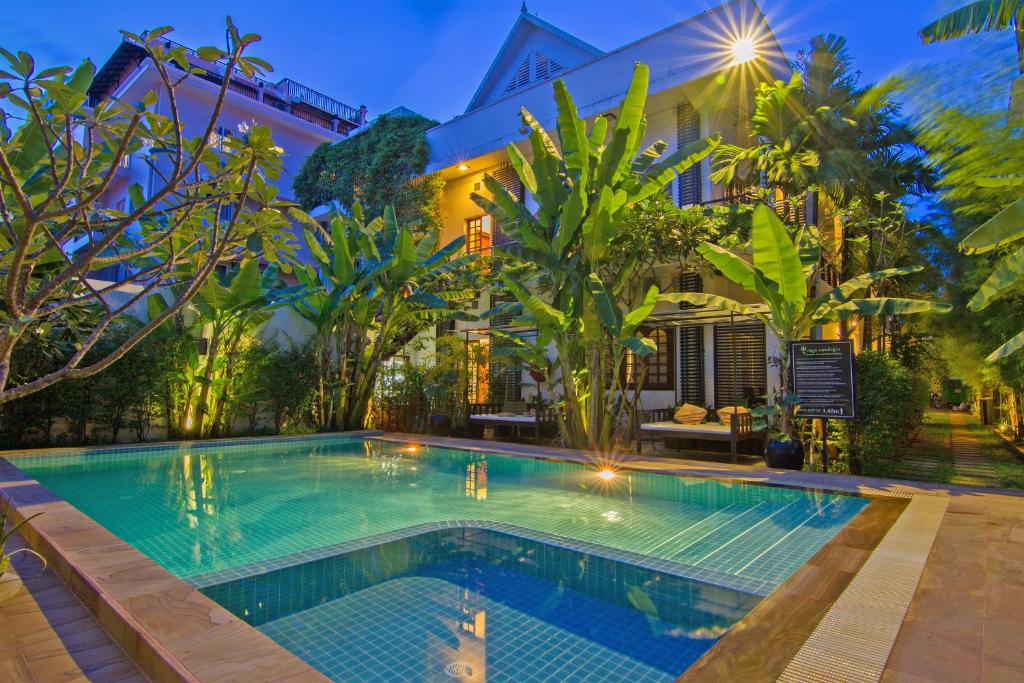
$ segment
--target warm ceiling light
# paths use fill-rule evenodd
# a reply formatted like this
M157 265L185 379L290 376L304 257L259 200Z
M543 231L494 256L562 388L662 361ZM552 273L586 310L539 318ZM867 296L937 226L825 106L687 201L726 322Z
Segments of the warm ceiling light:
M613 478L615 474L612 470L606 469L601 470L597 473L599 477L605 480L609 480Z
M753 60L757 55L757 47L754 41L751 37L741 37L733 41L731 49L733 57L733 64L740 64Z
M458 171L464 172L469 170L469 166L468 165L464 163L460 163L457 167Z

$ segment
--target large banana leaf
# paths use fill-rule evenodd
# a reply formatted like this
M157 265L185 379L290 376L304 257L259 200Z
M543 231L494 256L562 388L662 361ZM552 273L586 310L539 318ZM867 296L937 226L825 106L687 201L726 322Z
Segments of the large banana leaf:
M1003 359L1015 353L1024 347L1024 330L999 347L986 358L986 361L990 363Z
M752 240L754 265L763 274L766 281L776 283L778 291L786 302L796 309L802 309L807 296L807 281L801 261L799 252L781 221L767 205L758 203L753 212Z
M579 118L575 104L563 81L559 79L555 82L553 87L557 108L557 127L561 148L562 157L567 168L573 172L573 180L575 184L582 185L585 191L588 176L587 169L589 165L589 142L587 138L585 122Z
M967 253L984 253L1024 237L1024 196L1001 211L983 224L965 238L960 245L961 249Z
M1024 25L1024 0L982 0L968 4L945 15L923 28L920 34L925 44L942 41L982 32L1007 30L1012 24L1018 27Z
M730 251L712 243L706 242L697 247L698 252L706 260L718 269L726 278L742 287L748 291L759 296L774 309L781 309L784 300L778 290L776 283L767 281L763 273L746 261Z
M928 313L940 314L949 312L952 308L951 304L922 300L887 297L856 299L840 304L832 308L818 319L811 322L815 324L846 319L853 315L871 316L884 315L904 315Z
M968 307L972 310L981 310L988 306L991 302L1012 288L1024 275L1024 247L1021 247L1001 262L981 285L968 303Z
M740 315L755 317L771 327L773 321L759 309L749 305L741 303L727 297L712 294L688 292L661 293L657 300L669 303L688 303L697 306L732 312Z

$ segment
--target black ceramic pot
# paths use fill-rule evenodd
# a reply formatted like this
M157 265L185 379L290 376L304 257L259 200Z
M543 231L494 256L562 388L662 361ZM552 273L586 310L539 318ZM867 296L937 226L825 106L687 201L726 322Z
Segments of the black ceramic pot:
M792 438L786 441L771 439L767 443L764 456L767 466L771 468L801 470L804 462L804 450L802 442L798 439Z

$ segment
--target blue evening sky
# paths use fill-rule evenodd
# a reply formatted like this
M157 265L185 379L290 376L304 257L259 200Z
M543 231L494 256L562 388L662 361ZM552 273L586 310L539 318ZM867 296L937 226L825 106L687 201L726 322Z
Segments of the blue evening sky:
M120 27L135 31L166 24L176 26L175 39L189 45L224 44L223 17L229 13L243 32L256 32L264 37L250 54L265 58L276 67L271 79L287 76L354 106L365 104L372 115L402 105L443 121L463 110L519 12L520 0L256 0L234 1L158 0L5 0L0 28L0 47L29 51L45 66L73 64L87 56L100 65L118 44ZM923 25L967 0L763 0L761 4L790 55L816 33L835 32L845 35L866 83L925 64L938 65L937 73L961 72L958 79L971 79L972 69L963 58L984 39L972 38L938 46L922 46L915 32ZM529 0L529 11L604 50L613 49L717 4L712 0ZM1009 36L988 39L987 53L1013 63L1012 41Z

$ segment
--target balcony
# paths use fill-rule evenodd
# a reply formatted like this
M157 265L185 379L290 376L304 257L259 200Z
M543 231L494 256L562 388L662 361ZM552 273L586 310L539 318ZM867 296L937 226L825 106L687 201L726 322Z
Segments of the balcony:
M236 67L231 73L228 88L233 92L330 131L346 135L366 124L366 107L355 108L288 78L283 79L276 84L254 76L247 76ZM147 56L147 52L134 43L124 41L98 72L89 90L90 104L94 105L107 98L134 73ZM190 65L203 70L195 76L219 85L227 75L226 65L201 59L193 48L165 39L164 48L184 47Z

